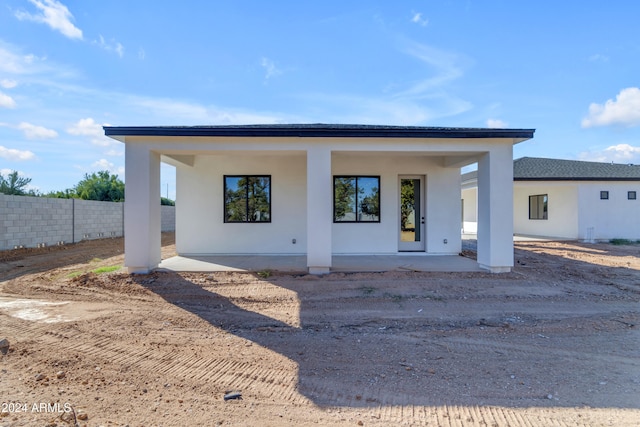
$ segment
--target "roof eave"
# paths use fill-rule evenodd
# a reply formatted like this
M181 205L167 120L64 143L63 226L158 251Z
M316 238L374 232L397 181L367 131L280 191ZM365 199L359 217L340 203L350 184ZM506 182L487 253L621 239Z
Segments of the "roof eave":
M491 138L511 138L516 143L524 141L533 137L535 129L497 129L409 127L359 126L350 127L346 126L331 127L297 126L252 126L207 126L185 127L126 127L104 126L105 135L121 141L128 136L134 136L159 137L163 136L178 137L280 137L337 138L341 137L360 138L456 138L460 139Z

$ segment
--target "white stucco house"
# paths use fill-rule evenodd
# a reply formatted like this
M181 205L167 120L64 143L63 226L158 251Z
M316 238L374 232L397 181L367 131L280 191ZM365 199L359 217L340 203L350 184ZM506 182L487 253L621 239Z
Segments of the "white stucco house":
M540 158L524 157L513 161L513 212L514 233L520 235L596 241L622 238L635 240L640 239L640 165L619 164ZM474 171L462 175L463 232L476 233L477 226L478 172Z
M176 250L181 255L305 255L309 273L321 274L331 271L332 255L392 255L410 251L419 254L458 254L461 249L460 220L460 171L463 166L478 162L478 264L493 272L508 272L513 265L512 146L533 137L533 129L447 128L357 125L295 124L291 125L258 125L179 127L104 127L105 135L125 143L126 185L125 220L125 264L131 272L148 272L160 263L160 161L176 166Z

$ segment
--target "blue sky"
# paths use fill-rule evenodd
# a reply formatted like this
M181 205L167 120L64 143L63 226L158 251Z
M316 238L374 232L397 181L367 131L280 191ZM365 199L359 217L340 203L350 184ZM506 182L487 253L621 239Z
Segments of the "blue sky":
M123 145L104 136L101 125L205 125L271 123L343 123L468 127L536 128L535 139L515 146L514 157L531 156L640 164L640 3L616 1L376 1L157 1L0 0L0 173L16 170L32 179L32 187L45 192L73 187L86 173L107 169L124 177ZM175 183L171 167L163 166L162 193L175 197Z

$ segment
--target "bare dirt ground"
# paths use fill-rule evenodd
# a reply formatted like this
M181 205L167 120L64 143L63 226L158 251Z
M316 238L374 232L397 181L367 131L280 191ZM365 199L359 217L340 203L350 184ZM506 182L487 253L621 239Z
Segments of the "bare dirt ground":
M109 239L56 248L0 252L0 337L9 340L8 354L0 356L0 426L186 426L428 425L437 426L640 426L640 247L570 242L516 242L516 268L510 274L389 272L376 274L331 274L320 278L303 274L189 273L158 273L136 276L108 268L122 264L123 240ZM175 252L171 234L163 236L163 257ZM228 392L241 393L242 399L223 399Z

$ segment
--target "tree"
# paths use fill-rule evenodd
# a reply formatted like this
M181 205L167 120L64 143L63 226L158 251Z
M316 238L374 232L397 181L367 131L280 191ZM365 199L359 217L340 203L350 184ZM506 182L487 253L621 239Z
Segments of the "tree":
M19 176L17 171L12 171L14 172L9 173L6 178L0 173L0 193L11 195L16 195L34 194L36 193L32 190L28 192L24 188L31 182L31 178L21 177Z
M354 220L355 218L356 202L356 182L355 178L347 177L336 177L334 180L334 203L335 221Z
M372 187L370 192L367 196L363 197L360 203L360 209L363 213L372 217L379 218L380 212L380 205L379 207L380 198L379 189L376 187Z
M415 206L415 188L414 184L415 180L411 179L403 179L401 182L401 226L402 230L407 230L407 223L411 214L414 212Z
M111 175L107 170L90 174L85 174L84 178L73 189L78 198L86 200L113 201L118 202L124 201L124 182L119 179L117 175Z
M175 201L174 201L170 199L165 197L161 197L161 205L171 206L175 206Z
M265 176L229 176L225 178L225 221L232 222L266 222L270 221L270 178Z
M57 190L59 191L51 191L48 193L44 194L44 197L51 198L67 199L76 198L75 190L73 189L67 189L63 191Z

